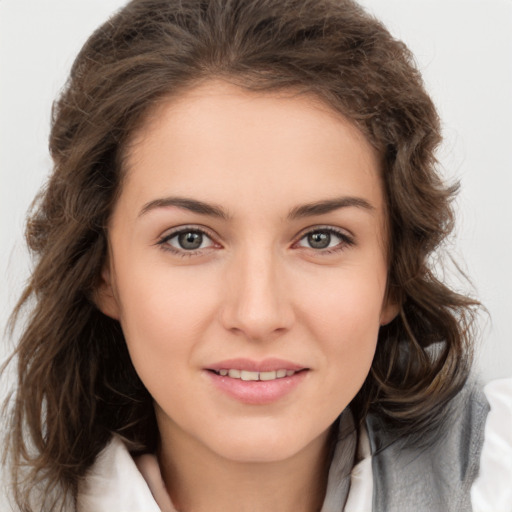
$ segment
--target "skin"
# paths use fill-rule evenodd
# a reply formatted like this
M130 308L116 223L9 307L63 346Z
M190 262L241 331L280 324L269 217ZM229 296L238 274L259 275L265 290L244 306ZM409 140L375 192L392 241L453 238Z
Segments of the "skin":
M135 135L127 153L124 184L109 225L110 255L103 272L97 303L104 313L120 321L135 368L153 397L161 439L160 460L164 481L175 506L183 512L212 510L257 512L261 510L308 511L320 509L326 485L326 447L330 426L357 393L369 372L380 326L395 318L397 306L386 299L386 211L377 155L355 126L313 97L289 92L254 93L217 80L198 86L160 105ZM240 357L258 361L274 356L308 368L301 382L278 401L261 405L243 403L216 389L206 369L215 362ZM184 250L174 230L180 228L205 231L199 250ZM206 203L222 210L222 216L195 211L167 199L184 198ZM330 240L327 248L312 247L310 233ZM338 200L322 210L301 206Z

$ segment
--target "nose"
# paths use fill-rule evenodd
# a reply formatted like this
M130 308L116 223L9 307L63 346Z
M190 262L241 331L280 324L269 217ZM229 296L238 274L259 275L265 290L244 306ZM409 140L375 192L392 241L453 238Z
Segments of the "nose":
M235 262L231 265L226 277L224 302L222 310L222 320L224 327L230 331L245 336L248 340L261 341L272 339L288 331L294 322L294 313L290 298L290 290L286 282L284 270L277 257L272 255L270 251L260 251L240 255Z

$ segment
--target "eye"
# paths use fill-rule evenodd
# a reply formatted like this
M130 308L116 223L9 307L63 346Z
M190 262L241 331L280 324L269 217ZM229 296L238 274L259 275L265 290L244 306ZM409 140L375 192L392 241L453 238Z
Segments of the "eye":
M321 251L327 249L340 250L347 246L352 245L354 243L351 237L339 231L332 228L320 228L308 232L298 242L297 246Z
M158 243L160 245L165 249L181 253L189 253L214 246L215 244L211 238L202 230L194 228L185 228L173 232L163 237Z

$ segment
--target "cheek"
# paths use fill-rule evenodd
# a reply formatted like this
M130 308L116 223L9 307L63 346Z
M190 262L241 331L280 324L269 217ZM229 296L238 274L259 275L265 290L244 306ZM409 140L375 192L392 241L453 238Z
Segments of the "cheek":
M344 386L350 383L354 385L354 395L365 380L375 353L379 329L379 307L373 307L373 314L366 308L367 304L360 302L359 307L351 301L342 299L336 303L336 315L319 327L325 333L323 337L326 345L324 352L331 358L330 369L334 373L333 378L341 379Z
M147 380L156 384L160 382L164 384L169 378L169 370L173 369L174 376L189 363L195 346L204 338L206 326L214 313L215 294L207 291L215 289L203 280L201 290L196 285L199 281L186 271L176 272L155 267L138 271L131 265L129 278L117 283L118 292L121 308L120 321L132 360L143 381L148 385Z
M304 298L302 313L309 318L312 323L329 337L338 335L346 341L366 338L365 333L374 333L380 327L380 319L385 291L385 273L377 271L370 266L363 267L358 268L354 267L340 269L323 279L313 279L309 286L299 294ZM317 286L312 286L315 281ZM323 286L318 286L319 282Z
M331 279L322 292L310 293L302 309L306 324L322 350L326 366L329 370L328 377L332 386L333 393L337 393L339 389L345 389L349 393L355 395L367 376L375 352L380 324L380 319L385 286L385 281L379 273L372 272L371 269L366 272L342 272L335 278Z

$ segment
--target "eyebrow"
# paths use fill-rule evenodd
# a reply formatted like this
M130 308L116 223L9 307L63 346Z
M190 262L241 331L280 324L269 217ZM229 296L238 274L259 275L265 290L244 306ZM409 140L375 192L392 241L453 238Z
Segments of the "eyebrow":
M228 214L222 207L193 199L178 197L168 197L166 198L156 199L145 204L139 213L139 217L144 215L152 210L159 208L163 208L173 206L191 211L203 215L220 218L226 220L228 220L230 216Z
M309 203L298 206L290 210L287 217L290 220L326 214L341 208L353 207L365 209L371 212L376 209L366 200L358 197L342 197ZM169 207L173 206L184 209L203 215L219 218L225 220L229 220L230 215L220 206L193 199L180 197L169 197L165 198L160 198L149 202L144 205L139 214L140 217L155 209Z
M341 208L355 207L372 212L376 209L368 201L362 198L346 196L347 197L342 197L310 203L293 208L288 215L288 219L292 220L302 218L326 214Z

